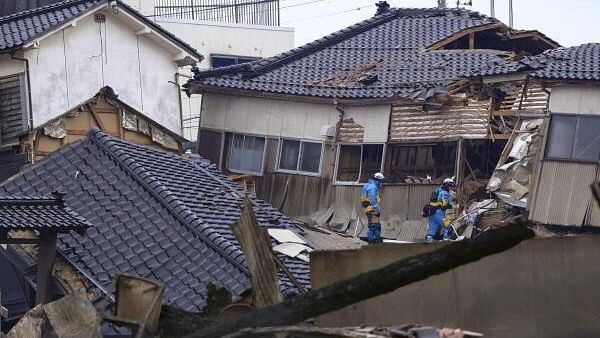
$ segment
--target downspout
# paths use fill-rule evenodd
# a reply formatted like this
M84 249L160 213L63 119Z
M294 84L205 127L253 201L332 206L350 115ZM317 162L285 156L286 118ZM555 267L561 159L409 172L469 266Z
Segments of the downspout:
M29 60L25 58L21 58L15 57L15 52L11 52L11 57L12 59L25 62L26 75L27 89L28 108L29 112L28 125L28 129L29 131L33 130L33 120L32 103L31 86L30 73L30 69Z
M338 125L337 123L334 141L334 145L338 140L339 134L339 130L341 126L344 116L345 113L343 108L337 99L334 99L333 101L333 105L336 110L340 113L339 118Z

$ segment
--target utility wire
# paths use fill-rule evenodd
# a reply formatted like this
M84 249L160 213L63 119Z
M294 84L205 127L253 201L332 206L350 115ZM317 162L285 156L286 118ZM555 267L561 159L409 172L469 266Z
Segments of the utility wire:
M355 11L359 11L363 9L375 6L376 5L365 5L367 6L362 6L345 10L334 12L316 16L289 21L281 23L282 25L287 24L305 21L307 21L315 19L328 17L337 15L341 14Z

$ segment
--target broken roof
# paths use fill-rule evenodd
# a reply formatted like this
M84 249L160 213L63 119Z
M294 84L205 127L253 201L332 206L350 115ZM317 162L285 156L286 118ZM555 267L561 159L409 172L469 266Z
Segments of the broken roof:
M0 17L0 52L9 52L23 47L34 40L37 39L86 14L106 6L110 3L105 0L65 0L42 6L32 6L25 10ZM188 53L199 59L203 58L201 54L191 46L174 35L161 27L121 1L117 0L118 8L125 11L140 21L149 26L164 38L172 42L177 45Z
M396 9L388 11L303 46L273 57L245 64L204 71L196 71L194 79L187 84L189 90L195 92L233 89L291 95L353 99L374 98L414 97L415 93L425 89L448 84L505 55L505 51L485 49L459 49L425 50L433 44L466 29L478 27L505 26L497 20L478 13L461 9L437 9Z
M474 74L476 76L504 75L518 73L524 73L534 78L550 80L571 80L594 81L600 81L600 43L589 43L571 47L563 47L549 50L539 55L527 57L515 62L508 62L503 60L499 60L482 69Z
M79 231L92 227L91 223L70 208L64 205L62 194L56 193L49 196L11 195L0 194L0 230L38 230L38 231L51 230L59 232L67 232L71 230Z
M15 194L47 194L54 190L60 189L66 192L65 204L96 225L83 237L75 234L63 236L59 239L59 248L65 258L75 265L94 284L112 291L111 279L118 272L125 272L159 280L165 283L167 302L187 310L202 311L207 301L207 282L225 288L234 295L240 296L251 287L243 253L229 226L240 217L244 194L243 188L229 181L207 161L194 157L186 157L127 143L92 129L87 139L64 147L36 164L26 168L0 186L0 193ZM263 201L253 198L254 210L260 225L270 228L295 229L295 223ZM283 262L294 277L306 288L310 287L308 264L299 259L282 257ZM291 295L299 292L289 279L281 276L281 285L284 295Z

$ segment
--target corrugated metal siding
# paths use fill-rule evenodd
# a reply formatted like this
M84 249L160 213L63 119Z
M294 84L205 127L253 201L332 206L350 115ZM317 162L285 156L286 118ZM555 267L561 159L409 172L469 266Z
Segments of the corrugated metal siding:
M546 161L542 164L540 180L537 184L536 197L533 203L530 207L530 219L545 224L570 225L583 225L588 207L591 201L592 197L590 186L596 176L598 168L597 164L592 164L552 161Z
M17 76L0 80L0 145L9 145L18 144L19 142L18 136L24 129L24 125L21 100L21 77Z
M364 127L358 124L351 118L346 118L341 121L338 134L338 139L340 142L351 143L362 143L364 140Z
M425 111L419 106L413 106L393 105L392 112L390 136L390 141L394 142L427 140L436 139L441 140L445 139L470 138L485 138L487 134L488 123L489 119L489 101L476 101L472 100L465 106L457 106L445 107L440 110L433 110Z

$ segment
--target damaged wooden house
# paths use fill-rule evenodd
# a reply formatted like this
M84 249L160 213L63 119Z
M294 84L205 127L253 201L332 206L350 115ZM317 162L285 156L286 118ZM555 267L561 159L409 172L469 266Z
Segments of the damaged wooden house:
M199 139L199 153L217 163L218 167L231 175L253 183L257 194L290 216L310 215L320 210L329 210L324 217L345 230L359 209L360 184L380 170L386 177L381 197L385 204L383 222L420 223L422 206L427 202L434 185L449 177L458 176L460 206L467 197L466 181L476 181L481 192L493 171L514 126L514 106L522 104L520 88L511 88L510 94L497 101L477 83L469 81L468 76L485 65L539 54L559 44L537 31L514 30L494 18L463 9L392 9L382 1L374 17L277 56L242 65L197 72L187 85L188 92L203 94ZM540 103L530 99L524 103L533 106Z
M126 273L158 281L163 284L166 303L184 310L215 316L222 312L223 307L233 302L239 311L265 305L257 296L265 285L265 276L261 275L262 283L255 282L257 275L253 269L256 264L270 264L269 259L259 262L250 258L231 226L239 221L247 195L242 187L230 181L207 160L195 154L181 155L127 142L94 128L86 138L65 146L7 180L0 187L0 196L45 196L56 190L64 193L64 205L92 224L85 235L70 233L58 237L58 258L54 265L54 277L57 282L57 295L83 291L94 304L105 299L115 300L113 278L119 273ZM308 253L313 248L304 240L298 224L263 201L253 197L247 197L259 226L269 232L267 245L272 246L274 286L279 300L302 293L310 289ZM33 277L30 272L36 261L23 250L11 248L24 258L15 268L26 281ZM2 303L7 299L3 291Z
M502 89L522 86L522 101L532 101L542 93L547 103L543 108L526 110L521 106L516 112L518 123L488 185L488 189L505 202L523 209L527 212L529 220L548 225L600 226L600 209L594 201L590 187L593 182L600 180L600 43L590 43L573 47L552 49L538 55L512 62L500 61L482 70L477 80L484 86L501 97L505 95Z
M176 75L183 66L194 64L203 58L197 51L147 18L120 1L92 0L67 0L61 1L25 2L0 18L0 134L0 182L16 172L25 164L37 161L61 146L86 137L88 130L95 127L122 139L142 144L151 144L160 148L180 151L183 143L180 98L180 88L176 81Z

